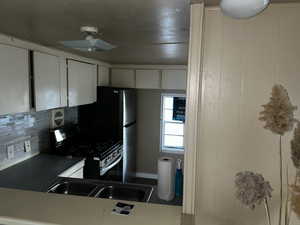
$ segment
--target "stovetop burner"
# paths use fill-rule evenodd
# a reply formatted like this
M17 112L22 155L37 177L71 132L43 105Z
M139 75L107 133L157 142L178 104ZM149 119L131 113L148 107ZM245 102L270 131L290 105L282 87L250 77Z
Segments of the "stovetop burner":
M110 148L116 144L117 142L111 140L109 141L96 143L95 145L95 149L98 151L102 152Z
M97 157L101 159L105 158L108 155L112 152L117 148L118 148L122 145L122 141L117 142L115 141L110 140L108 141L102 142L86 143L82 143L78 145L76 152L76 156L85 157Z

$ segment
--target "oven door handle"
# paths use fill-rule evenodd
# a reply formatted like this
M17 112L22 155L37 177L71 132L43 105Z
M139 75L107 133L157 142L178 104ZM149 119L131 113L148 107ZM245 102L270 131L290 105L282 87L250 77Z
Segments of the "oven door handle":
M101 168L100 173L101 176L105 175L108 171L120 162L123 157L123 154L119 154L121 155L113 162L108 166L104 168Z

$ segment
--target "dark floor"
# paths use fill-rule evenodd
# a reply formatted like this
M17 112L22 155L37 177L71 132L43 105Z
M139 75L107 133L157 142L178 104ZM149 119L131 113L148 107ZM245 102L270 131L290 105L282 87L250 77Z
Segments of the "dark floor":
M182 206L183 201L182 196L175 196L175 198L174 199L170 201L166 201L161 199L159 199L157 192L157 181L156 179L140 178L136 178L131 182L139 184L149 185L153 186L154 190L152 196L150 200L150 203L160 204L169 205L173 205Z
M131 182L139 184L152 185L154 186L157 185L157 180L155 179L141 178L137 177Z

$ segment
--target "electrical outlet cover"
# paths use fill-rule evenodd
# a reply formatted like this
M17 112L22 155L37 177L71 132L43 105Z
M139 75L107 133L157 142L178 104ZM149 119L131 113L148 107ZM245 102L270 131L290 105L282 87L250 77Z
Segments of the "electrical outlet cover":
M8 146L7 147L7 151L8 159L10 160L14 158L14 145L10 145Z
M24 143L25 148L25 152L30 152L31 150L31 144L30 140L26 140Z

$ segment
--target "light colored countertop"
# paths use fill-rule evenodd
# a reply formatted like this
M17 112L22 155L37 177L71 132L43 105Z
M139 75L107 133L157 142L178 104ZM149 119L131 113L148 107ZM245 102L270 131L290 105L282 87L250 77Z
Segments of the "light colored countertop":
M70 196L37 192L0 188L0 197L1 201L0 208L0 217L6 217L38 222L62 225L142 225L180 225L181 217L182 207L178 206L172 206L134 202L128 202L135 205L135 206L130 216L125 216L117 215L110 213L118 201L114 200L92 198L75 196Z

